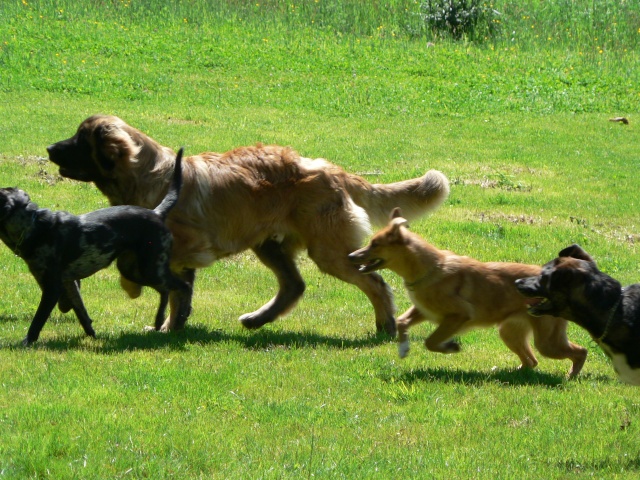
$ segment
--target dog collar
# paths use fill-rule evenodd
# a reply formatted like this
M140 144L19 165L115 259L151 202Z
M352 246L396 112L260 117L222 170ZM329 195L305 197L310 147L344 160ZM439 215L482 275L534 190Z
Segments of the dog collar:
M602 342L609 332L613 319L620 305L623 298L625 288L622 288L621 293L616 303L612 308L604 330L601 336L595 340L599 342Z
M431 274L432 273L428 273L428 274L421 277L419 279L412 282L406 282L405 280L404 284L407 289L412 291L414 286L415 286L423 281L428 278Z
M27 232L27 230L30 234L35 221L37 214L37 210L34 210L32 214L31 221L29 227L24 229L21 233L19 238L18 238L16 242L15 247L17 250L21 246L27 236L28 236Z

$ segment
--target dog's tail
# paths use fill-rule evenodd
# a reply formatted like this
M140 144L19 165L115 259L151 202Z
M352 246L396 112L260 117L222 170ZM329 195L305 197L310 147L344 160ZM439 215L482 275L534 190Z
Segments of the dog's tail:
M168 191L161 203L153 211L160 216L164 220L172 208L174 207L178 200L182 184L182 170L181 166L183 153L184 148L180 148L176 157L173 177Z
M403 217L409 220L414 220L437 208L449 195L449 183L447 177L439 171L429 170L421 177L388 184L371 184L360 177L351 174L346 182L346 187L354 202L366 211L373 225L380 227L388 223L390 213L396 207L400 207L403 213Z

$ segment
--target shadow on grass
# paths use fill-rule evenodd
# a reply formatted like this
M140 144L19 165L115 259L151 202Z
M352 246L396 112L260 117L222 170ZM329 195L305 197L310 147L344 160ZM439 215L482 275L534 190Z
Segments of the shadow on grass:
M604 459L597 461L581 461L574 459L570 459L558 462L558 465L561 469L574 474L585 474L589 472L608 471L615 473L622 471L631 472L640 471L640 457L629 456L624 458L614 459Z
M468 385L475 385L498 384L505 387L514 386L532 385L550 387L558 387L566 383L566 378L561 375L546 373L537 369L510 370L508 369L495 369L490 372L476 371L468 371L439 368L428 368L424 369L412 370L401 375L396 379L406 383L425 382L431 382L454 383Z
M249 350L264 350L278 347L295 348L311 348L322 347L336 349L346 349L371 348L392 341L388 335L381 334L352 339L322 335L310 332L294 332L272 331L267 328L242 334L209 329L192 324L181 331L168 333L152 332L124 332L120 334L102 335L98 330L95 346L91 346L92 340L83 335L75 336L64 336L38 341L39 344L48 349L60 351L79 349L94 350L99 353L114 353L138 350L168 349L178 351L185 350L189 344L208 344L226 342L236 343Z

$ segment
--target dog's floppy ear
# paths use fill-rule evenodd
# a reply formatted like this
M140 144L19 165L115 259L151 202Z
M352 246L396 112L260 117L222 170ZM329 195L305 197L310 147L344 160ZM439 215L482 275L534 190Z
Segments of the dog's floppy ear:
M95 152L96 160L103 171L108 174L114 170L118 163L134 160L140 149L126 131L113 123L107 124L100 124L95 127L92 134L95 146Z
M558 257L570 257L590 262L594 262L593 258L577 244L573 244L559 252Z
M0 189L0 220L4 220L11 212L12 207L10 195L10 189L6 189L2 188L4 189Z

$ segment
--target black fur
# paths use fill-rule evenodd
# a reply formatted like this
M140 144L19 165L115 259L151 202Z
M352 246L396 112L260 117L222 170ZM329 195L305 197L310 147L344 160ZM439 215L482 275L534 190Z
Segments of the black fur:
M573 245L562 250L557 258L544 265L540 276L520 279L516 281L516 287L526 297L540 299L530 305L529 312L533 315L548 314L561 317L574 322L588 331L609 356L624 355L626 365L631 372L640 368L640 284L636 283L623 288L619 282L598 269L594 260L579 245ZM640 379L640 370L636 375Z
M190 298L191 292L190 286L172 274L169 265L173 237L163 221L177 202L182 182L181 166L182 148L178 153L172 183L163 201L153 210L135 206L115 206L76 216L66 212L38 208L24 191L16 188L0 188L0 238L12 251L26 262L42 291L41 300L23 343L27 345L35 342L56 303L63 312L73 309L87 335L95 336L91 320L83 304L79 289L80 279L85 278L108 266L116 259L118 269L125 278L137 284L152 287L160 293L160 304L155 321L155 328L159 329L163 322L170 291L179 290ZM189 314L189 302L181 308L180 315L185 319Z

